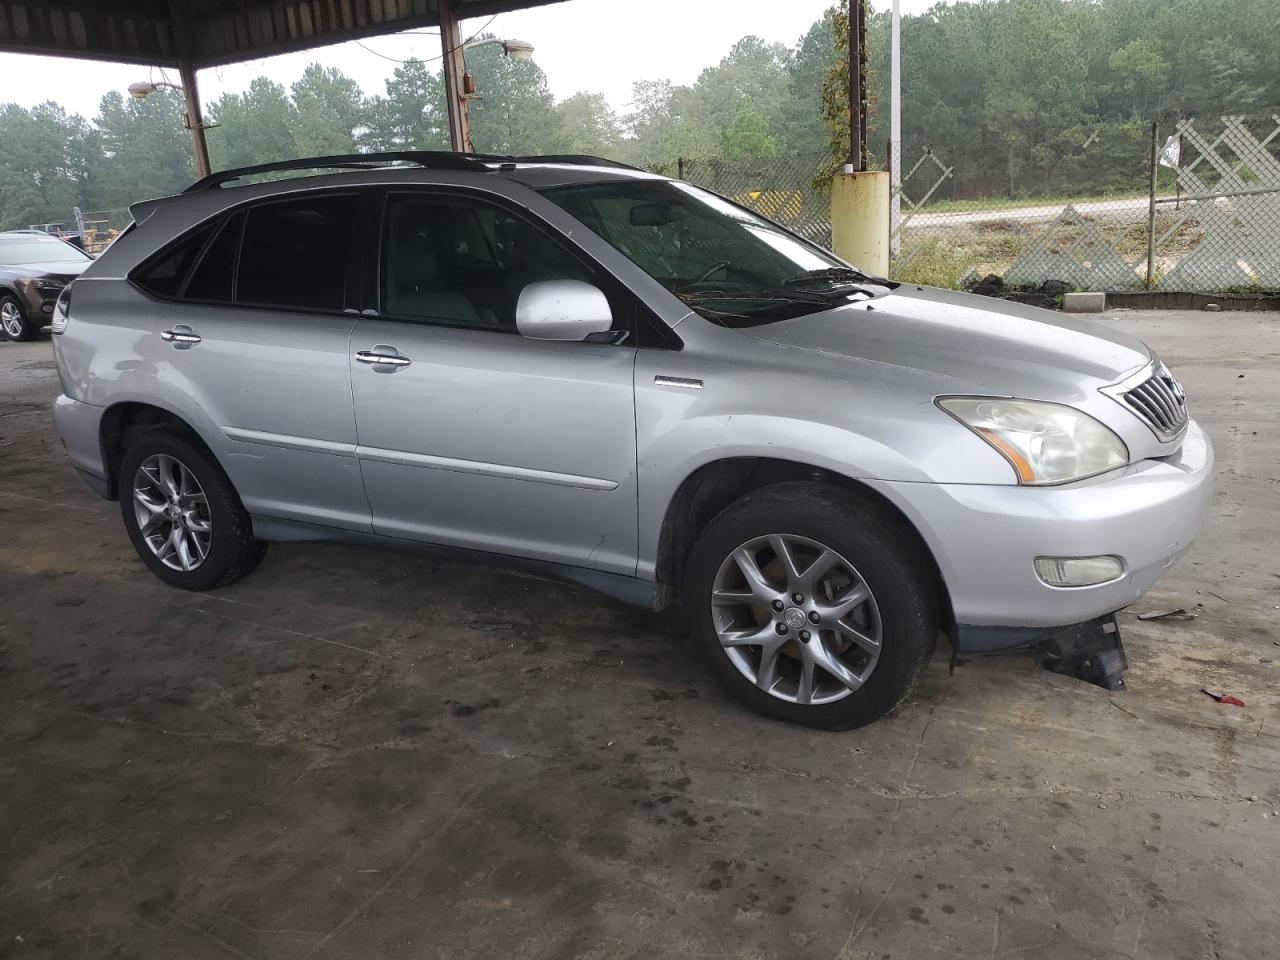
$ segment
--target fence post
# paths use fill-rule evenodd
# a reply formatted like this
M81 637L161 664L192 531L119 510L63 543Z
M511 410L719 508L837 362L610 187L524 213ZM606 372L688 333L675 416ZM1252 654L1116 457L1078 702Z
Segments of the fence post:
M1155 219L1158 165L1157 123L1153 121L1151 125L1149 201L1147 224L1147 263L1145 285L1145 289L1149 290L1153 289L1154 282L1155 228Z
M678 174L677 179L683 181L685 178L684 167L685 169L685 161L682 156L677 158L677 170Z

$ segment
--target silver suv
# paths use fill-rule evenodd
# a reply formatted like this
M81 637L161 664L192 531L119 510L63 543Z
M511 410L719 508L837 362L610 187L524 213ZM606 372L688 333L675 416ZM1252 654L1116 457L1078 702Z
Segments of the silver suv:
M446 551L556 575L652 610L682 602L696 643L736 697L773 718L846 729L881 717L908 696L941 633L956 651L992 651L1052 640L1059 662L1112 663L1103 680L1115 687L1124 660L1110 615L1143 594L1195 537L1211 497L1212 447L1187 412L1179 384L1145 345L1040 309L874 278L733 202L684 183L588 158L493 158L410 153L326 158L214 174L179 196L134 205L133 224L60 298L52 326L62 390L54 414L73 464L100 495L117 500L136 552L165 583L195 591L223 586L253 570L270 541L339 539ZM305 172L311 175L249 183L272 171Z

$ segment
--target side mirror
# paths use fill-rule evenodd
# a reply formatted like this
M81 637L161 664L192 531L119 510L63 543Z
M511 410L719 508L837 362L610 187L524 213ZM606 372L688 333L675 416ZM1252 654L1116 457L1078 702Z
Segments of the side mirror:
M519 296L516 311L516 325L521 335L531 339L567 341L582 341L593 335L607 333L613 325L612 313L607 299L600 289L582 281L566 279L533 282L524 287Z

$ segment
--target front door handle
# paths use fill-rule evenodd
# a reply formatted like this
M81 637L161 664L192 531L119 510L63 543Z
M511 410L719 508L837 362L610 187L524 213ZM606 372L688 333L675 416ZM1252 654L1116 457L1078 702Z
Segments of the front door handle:
M202 338L190 327L184 324L179 324L170 329L162 331L160 335L162 340L172 344L177 349L187 349L201 342Z
M397 369L410 365L411 360L401 354L393 347L385 345L376 345L369 350L360 351L355 354L355 359L359 362L368 364L376 368L383 367L383 372L393 372Z

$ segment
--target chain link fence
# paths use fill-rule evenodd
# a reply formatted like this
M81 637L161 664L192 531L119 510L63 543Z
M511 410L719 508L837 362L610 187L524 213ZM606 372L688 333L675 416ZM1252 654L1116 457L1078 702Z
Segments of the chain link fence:
M779 156L749 160L699 159L681 158L676 165L675 176L734 200L821 246L829 248L831 244L831 208L829 187L819 173L830 161L829 155L815 153Z
M1149 201L1145 192L1065 200L1060 198L961 197L954 190L953 171L935 147L926 146L915 156L904 157L897 226L891 234L892 272L894 279L948 288L970 287L988 277L999 277L1004 285L1030 288L1054 282L1072 289L1122 289L1140 285L1144 276L1134 260L1145 256ZM1118 162L1131 168L1133 182L1141 183L1150 167L1141 150L1128 157L1122 150Z
M84 241L84 249L91 254L96 255L106 248L132 221L128 209L110 209L93 212L80 212L79 217L79 225Z
M1156 227L1152 236L1153 284L1157 289L1229 291L1259 289L1280 290L1280 112L1264 117L1227 116L1206 121L1182 119L1160 151L1160 161L1174 169L1177 181L1176 196L1156 198Z
M1280 113L1266 116L1193 118L1121 138L1113 131L1086 133L1074 153L1059 162L1074 165L1072 181L1131 185L1131 189L1070 197L967 197L960 194L943 146L926 146L904 156L896 225L891 236L891 272L894 279L948 288L999 287L1051 290L1251 292L1280 290ZM825 247L831 244L830 193L823 173L830 163L826 154L776 156L754 160L682 159L666 172L731 198Z

